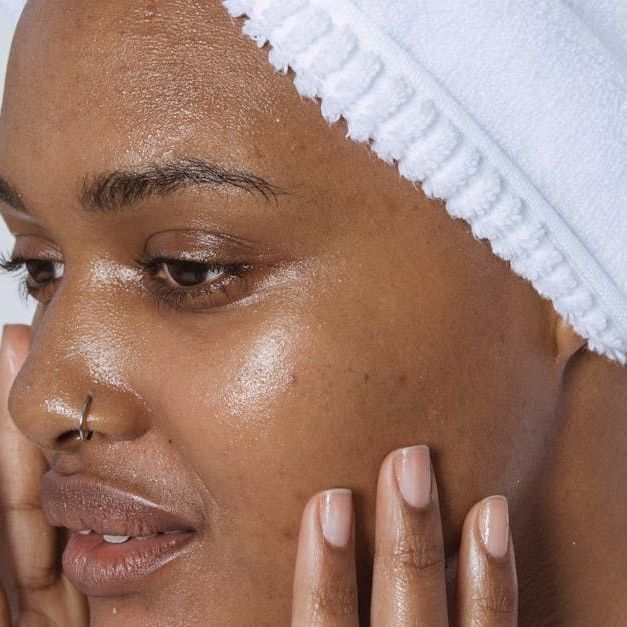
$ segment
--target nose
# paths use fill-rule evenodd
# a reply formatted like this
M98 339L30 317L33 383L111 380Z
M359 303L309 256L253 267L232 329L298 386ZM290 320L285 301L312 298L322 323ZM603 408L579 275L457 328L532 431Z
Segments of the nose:
M139 437L150 428L150 413L140 393L134 388L128 344L125 340L123 320L117 317L115 324L103 325L102 320L113 320L110 316L103 316L102 307L86 307L86 303L73 303L71 298L54 298L46 310L37 315L31 330L31 341L28 356L15 380L9 396L9 411L17 426L25 436L44 449L65 449L80 446L79 429L83 416L86 430L91 431L91 443L134 439Z

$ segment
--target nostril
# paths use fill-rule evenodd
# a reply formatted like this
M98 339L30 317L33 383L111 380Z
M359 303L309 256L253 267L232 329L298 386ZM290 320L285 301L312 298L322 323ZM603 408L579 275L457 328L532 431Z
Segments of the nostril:
M134 392L116 390L112 388L96 388L92 381L86 381L92 391L85 397L75 391L71 382L69 389L58 391L58 382L44 378L35 381L31 368L25 375L23 370L19 388L13 387L13 406L15 423L25 436L43 449L55 449L76 452L79 445L85 446L108 438L115 441L137 439L151 428L151 412L145 405L142 397ZM38 398L33 402L33 389ZM78 405L82 396L83 404Z
M74 439L78 439L79 435L78 430L68 430L64 432L57 436L56 441L58 444L62 444L70 440Z

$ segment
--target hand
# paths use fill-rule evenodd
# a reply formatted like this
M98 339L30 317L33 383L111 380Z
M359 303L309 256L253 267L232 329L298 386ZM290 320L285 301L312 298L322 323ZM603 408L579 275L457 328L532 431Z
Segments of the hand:
M513 547L508 521L507 500L501 496L487 498L472 507L464 522L458 562L456 599L448 616L443 543L437 488L427 446L418 446L395 451L386 457L379 472L376 508L376 532L373 581L369 621L362 621L375 627L442 626L452 624L464 627L503 627L517 625L517 581ZM334 627L359 625L355 560L355 525L350 491L341 489L322 492L309 499L304 511L300 532L293 591L292 626Z
M71 627L88 625L89 621L87 602L57 568L57 530L47 524L40 506L40 483L47 466L43 453L18 431L8 414L7 403L9 392L15 377L26 357L29 347L29 328L21 325L10 325L5 328L0 349L0 528L2 532L0 551L0 566L11 571L2 573L6 586L6 594L0 585L0 626L5 627L11 624L9 598L19 619L16 624L26 627L46 627L54 625Z

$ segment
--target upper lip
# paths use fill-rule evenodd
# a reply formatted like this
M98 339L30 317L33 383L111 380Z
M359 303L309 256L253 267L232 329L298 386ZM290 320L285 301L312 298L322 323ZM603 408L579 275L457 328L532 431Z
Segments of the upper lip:
M175 531L196 531L197 523L184 515L174 512L172 508L158 504L145 497L131 493L88 476L64 476L54 471L49 471L44 476L42 482L42 505L45 516L49 524L74 530L90 529L99 534L125 536L144 536L162 532Z

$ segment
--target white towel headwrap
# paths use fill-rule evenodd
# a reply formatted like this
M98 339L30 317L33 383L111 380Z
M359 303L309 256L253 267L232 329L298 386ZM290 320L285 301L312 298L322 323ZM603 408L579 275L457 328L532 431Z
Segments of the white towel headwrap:
M526 278L587 341L590 349L627 364L627 2L607 0L222 0L232 16L247 15L244 31L260 45L271 43L270 62L280 70L294 69L296 89L304 96L320 98L323 116L331 122L346 118L349 138L369 142L381 159L397 163L401 175L421 183L426 195L443 199L450 215L467 219L476 238L488 238L495 254L509 261L514 271ZM16 6L24 0L1 0Z

